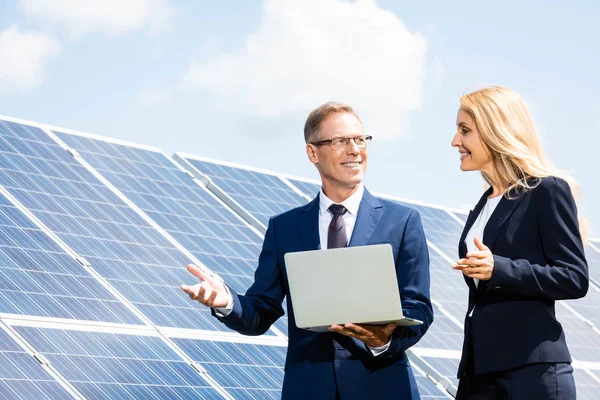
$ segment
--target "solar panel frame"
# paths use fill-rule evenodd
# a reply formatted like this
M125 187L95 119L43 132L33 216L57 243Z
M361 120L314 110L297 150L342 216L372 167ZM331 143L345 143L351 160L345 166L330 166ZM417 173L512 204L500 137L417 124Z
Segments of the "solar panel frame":
M36 308L38 316L62 318L87 319L91 321L134 324L144 324L136 310L121 302L119 296L110 285L103 281L97 279L93 272L78 260L77 255L67 246L37 218L26 209L5 189L0 185L0 199L4 199L21 217L20 221L13 221L15 227L19 226L30 231L39 233L36 237L36 249L24 247L22 242L16 250L23 250L22 257L16 265L23 270L38 274L43 281L38 283L32 280L31 290L38 290L39 295L47 296L48 301ZM118 314L104 305L103 301L108 302ZM0 314L12 314L9 310L0 310ZM7 279L3 279L3 286L8 284ZM45 241L45 247L41 247L42 241ZM18 314L31 315L31 313L16 313ZM2 299L7 297L2 293ZM68 279L72 277L80 280ZM24 303L22 297L19 302ZM40 313L43 309L47 313ZM77 296L78 291L82 296ZM2 209L7 208L3 204ZM51 306L55 306L47 310Z
M83 399L74 387L67 382L61 374L48 364L44 358L39 356L27 341L2 319L0 323L0 369L0 393L3 399L13 399L17 400L28 399L64 399L67 395L77 399ZM5 381L3 375L10 374L10 383ZM14 382L21 382L17 388Z
M307 197L281 176L274 172L206 158L184 153L174 153L173 158L193 174L209 181L207 188L229 205L237 212L264 233L268 224L268 219L273 216L302 205L306 203ZM271 179L271 185L261 185L271 191L267 194L261 190L257 191L257 184L256 174L260 174ZM287 202L274 202L271 197L281 198L281 194L276 193L281 193L287 197ZM216 171L220 171L220 174L212 174ZM246 181L244 175L251 180Z
M185 338L170 338L195 361L201 363L214 378L217 382L236 398L269 398L276 399L280 398L284 372L283 367L287 350L285 341L278 346L226 341L210 341Z
M199 394L195 389L207 389L211 394L210 399L234 399L229 393L215 382L213 378L201 367L194 367L193 361L170 340L151 327L117 325L107 326L94 326L72 322L68 324L51 320L44 321L32 319L8 319L4 321L32 350L34 354L41 355L66 383L80 394L81 399L94 392L93 398L119 398L129 390L117 392L99 390L98 384L132 386L133 393L128 393L135 398L149 398L148 390L140 392L141 397L135 395L137 386L150 385L157 386L165 386L165 395L157 398L171 399L192 391L193 396L184 396L191 399L198 398ZM202 385L190 385L189 389L181 382L186 380L202 381ZM170 375L176 380L164 381L164 385L155 384L147 380L167 379ZM176 368L166 368L159 365L162 361L177 364ZM98 382L93 380L103 378L114 378L114 382ZM101 360L98 362L82 362L77 360L87 358ZM100 345L94 342L94 337L103 338L104 342ZM111 358L121 360L116 364L107 364ZM89 387L82 385L88 377L90 385L95 387ZM69 342L57 339L61 335L66 336ZM135 364L136 359L144 363L141 367ZM111 343L111 337L119 339L117 343ZM157 393L150 393L152 398L156 398ZM63 351L60 346L67 346L67 350ZM120 377L128 382L119 382ZM173 390L170 386L184 392ZM148 343L143 342L149 337ZM175 371L175 375L169 373Z
M36 148L41 152L40 147L53 163L37 158L30 160L47 169L45 177L35 175L35 183L28 175L22 174L23 180L22 184L9 189L10 193L21 201L30 199L23 194L33 193L45 202L43 207L30 209L30 211L61 239L82 261L86 258L96 264L89 269L94 271L108 261L113 264L127 260L129 266L144 263L144 267L155 264L176 265L178 269L192 260L171 241L144 219L145 216L129 206L125 199L109 187L95 174L66 152L64 147L47 131L38 126L17 121L10 124L3 132L18 138L17 132L22 135L36 138ZM60 202L69 197L65 193L73 194L83 199L81 204L90 215L76 219L63 209ZM207 312L202 313L192 309L188 300L184 300L185 296L181 296L180 303L186 307L180 310L191 310L197 318L187 320L196 324L209 322L210 326L217 326ZM132 228L141 235L133 241L124 228ZM74 180L52 181L49 175L59 176L64 175ZM113 279L110 285L119 284L123 288L133 291L121 281ZM119 268L108 271L117 275L130 269ZM104 231L96 221L100 220L107 214ZM83 222L90 224L94 222L93 232L88 231ZM177 313L170 313L168 318L177 318ZM121 296L121 300L133 304L125 300L126 296ZM23 204L29 208L33 204ZM156 295L151 299L156 303ZM120 231L110 230L118 227ZM73 204L71 200L64 204ZM144 298L138 301L148 302ZM39 192L32 191L39 187Z
M60 161L68 164L72 168L77 168L78 173L88 177L93 180L95 184L99 185L106 194L110 193L111 199L119 204L122 204L123 209L119 210L112 206L101 204L96 205L98 213L94 215L93 209L91 214L97 221L97 217L105 214L102 213L107 213L111 216L110 220L115 216L120 215L123 219L132 218L138 225L134 226L139 230L136 226L142 226L146 230L141 234L146 235L144 240L154 243L162 243L160 251L157 255L162 256L175 257L181 261L171 264L172 265L177 265L177 269L181 270L185 264L196 261L199 266L203 265L193 258L190 258L185 249L171 237L164 234L164 232L153 225L151 220L134 206L129 203L127 198L113 188L106 184L102 177L97 174L82 162L76 152L71 152L72 158L61 151L66 150L63 143L62 143L46 129L43 129L36 125L28 124L24 125L15 125L13 128L20 131L25 131L25 135L35 132L35 137L54 151L58 152L60 160L68 158L71 161ZM88 233L89 238L82 236L63 236L57 229L64 227L68 233L71 229L84 229L79 226L71 224L72 220L68 219L59 223L53 219L52 215L48 213L40 217L39 213L34 208L33 212L38 218L42 220L46 219L44 223L50 222L53 226L49 227L62 239L67 239L72 242L67 244L71 247L72 243L78 247L79 251L84 250L84 256L89 260L95 263L95 267L102 266L103 259L93 258L89 255L97 251L105 257L107 253L111 259L110 254L115 254L119 253L127 255L130 265L133 260L147 260L154 257L153 249L146 247L149 252L142 252L139 245L133 246L133 242L127 244L128 248L124 249L123 246L124 242L117 240L115 236L108 236L114 241L99 243L95 235L92 241L92 232ZM208 325L210 329L226 329L217 321L209 315L209 310L201 310L193 305L185 295L180 291L178 287L181 282L178 278L177 284L177 288L171 290L179 296L181 307L179 307L178 312L184 311L189 314L191 312L197 316L204 315L202 318L179 318L177 313L170 312L167 314L158 314L166 318L167 324L171 321L188 321L187 323L198 325L199 324ZM47 181L39 179L42 184L46 184L47 188L43 193L52 193L52 191L63 193L62 191L52 185L47 185ZM128 286L123 286L123 284L114 280L110 282L121 284L121 287L116 290L120 292L125 288L130 293L134 293L134 289L127 283ZM60 175L62 170L56 166L62 166L62 164L55 165L56 171L49 169L56 175ZM89 192L90 187L82 183L81 190L86 191L93 194L95 189ZM126 269L120 268L117 270L113 270L115 274L122 274ZM147 302L147 298L139 298L136 309L139 309L140 304L139 301ZM17 139L18 136L12 131L8 132ZM94 227L98 228L98 233L101 228L97 223ZM134 252L123 253L131 248ZM49 153L53 157L57 158L57 154ZM142 313L148 316L148 309ZM55 203L51 206L58 208L58 204ZM13 124L23 124L23 122L18 121ZM163 249L167 249L171 253L166 253ZM151 299L156 303L157 297ZM121 232L126 236L128 232ZM80 255L79 258L83 260L79 252L76 253ZM60 152L54 149L61 148ZM48 199L49 194L44 194ZM111 247L105 247L106 243ZM101 244L104 247L96 247ZM128 298L124 296L120 300ZM81 239L87 240L83 243ZM46 149L46 154L50 151ZM120 212L125 210L125 214ZM187 271L184 276L188 276ZM133 261L134 264L139 261ZM147 261L145 266L149 265ZM89 219L88 223L93 220ZM36 161L40 161L38 158ZM104 232L108 232L106 229ZM153 260L159 260L155 258ZM132 304L130 301L128 304ZM45 149L42 145L41 147Z
M76 140L84 140L87 146L93 142L97 147L107 143L118 147L118 151L128 151L126 157L135 158L141 163L145 162L144 157L149 156L155 157L156 164L166 164L190 180L185 182L191 187L207 196L221 207L227 218L232 218L241 226L249 232L244 234L256 241L257 250L248 261L251 265L252 271L243 276L228 275L227 283L238 290L240 285L249 286L252 278L263 235L239 215L235 213L219 198L203 186L202 182L192 176L179 164L157 148L99 136L77 131L55 127L48 127L52 136L64 147L78 156L78 160L87 168L100 176L107 186L124 198L131 207L141 214L162 234L167 236L197 265L209 272L211 271L199 257L207 257L194 251L194 244L188 240L185 233L173 232L163 225L169 223L167 219L156 220L157 214L142 208L137 204L139 197L132 198L132 193L125 189L115 187L111 179L115 179L116 174L109 174L109 170L98 170L85 159L92 158L94 154L87 151L70 147L65 140L75 143ZM286 337L282 331L287 331L286 317L274 325L267 333L277 336ZM212 324L225 332L227 328L211 317ZM128 169L136 166L130 163L122 166L122 173L129 173ZM171 214L173 222L178 218L178 214ZM137 174L142 177L146 171L139 170ZM189 227L188 232L194 232L196 227ZM218 270L216 272L227 276L225 272ZM186 279L194 278L186 273ZM107 154L99 148L98 153ZM234 280L243 278L244 282ZM106 157L101 160L110 161ZM168 205L177 204L172 201ZM167 191L164 196L168 196ZM128 184L133 182L127 181ZM183 212L182 208L178 209Z

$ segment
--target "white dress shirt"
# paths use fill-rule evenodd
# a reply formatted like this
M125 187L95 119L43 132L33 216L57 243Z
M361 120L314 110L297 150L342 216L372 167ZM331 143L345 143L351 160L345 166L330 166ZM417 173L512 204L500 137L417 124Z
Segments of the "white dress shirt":
M358 211L364 192L364 187L361 183L359 188L356 192L341 203L348 211L342 216L344 223L348 245L350 242L351 238L356 221ZM333 213L328 209L335 202L326 196L321 188L319 195L319 232L321 249L327 249L328 235L329 226L333 218Z
M349 244L356 223L357 215L364 192L364 185L361 183L357 191L341 203L348 211L343 216L347 239ZM321 188L319 195L319 219L318 223L319 229L320 245L321 249L327 249L328 231L330 223L333 217L333 213L328 209L335 202L327 197ZM228 305L224 308L219 308L215 309L216 314L222 317L230 314L233 308L233 299L231 295ZM373 347L367 346L375 356L383 353L389 348L391 341L380 347Z
M474 242L474 238L477 237L483 244L483 236L485 228L493 212L499 203L503 196L504 195L500 195L493 198L488 198L483 208L467 234L465 240L468 252L475 252L479 251ZM478 287L479 279L473 278L475 287Z

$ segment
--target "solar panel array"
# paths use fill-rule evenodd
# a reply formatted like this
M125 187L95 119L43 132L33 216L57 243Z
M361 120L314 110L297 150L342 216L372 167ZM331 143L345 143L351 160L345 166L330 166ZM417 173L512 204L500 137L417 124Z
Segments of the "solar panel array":
M219 276L240 293L251 284L268 218L313 199L321 188L318 182L179 153L170 158L159 149L3 117L0 123L0 397L18 399L111 398L276 399L280 397L287 340L287 318L282 318L262 337L244 337L227 329L202 308L190 301L178 285L193 282L184 265L193 263ZM431 290L436 320L427 334L409 353L422 398L449 399L456 389L456 371L462 343L462 322L467 300L465 281L448 266L456 259L456 243L465 220L464 212L387 196L381 196L419 210L427 237L431 259ZM560 303L557 309L574 356L579 397L592 399L600 388L600 333L598 326L600 243L592 241L586 248L594 285L585 299Z

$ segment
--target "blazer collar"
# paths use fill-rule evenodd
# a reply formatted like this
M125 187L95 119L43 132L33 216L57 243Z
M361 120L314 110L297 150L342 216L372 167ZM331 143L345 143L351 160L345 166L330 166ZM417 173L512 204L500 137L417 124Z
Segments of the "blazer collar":
M484 230L484 234L482 240L485 245L493 252L501 229L515 210L525 196L524 193L512 193L511 195L512 199L502 198L491 216Z
M515 192L510 195L514 198L510 199L503 197L498 204L489 219L484 229L483 238L479 238L493 253L500 230L525 196L521 193ZM467 247L465 240L467 234L481 212L489 196L494 191L491 186L482 196L473 210L469 215L461 236L459 244L459 256L462 258L466 257ZM473 279L465 276L465 280L470 288L475 289L474 283ZM488 282L480 282L477 291L483 291Z
M493 189L491 186L481 197L473 210L469 214L459 241L459 254L461 258L465 258L467 251L467 247L465 241L466 236L469 231L483 208L490 194L492 193Z
M349 246L359 246L368 244L377 226L383 215L382 205L380 201L375 197L365 188L363 197L360 204L354 229L350 241Z
M320 241L318 220L319 218L319 194L316 198L302 208L299 221L299 226L300 234L305 250L318 250L320 247Z

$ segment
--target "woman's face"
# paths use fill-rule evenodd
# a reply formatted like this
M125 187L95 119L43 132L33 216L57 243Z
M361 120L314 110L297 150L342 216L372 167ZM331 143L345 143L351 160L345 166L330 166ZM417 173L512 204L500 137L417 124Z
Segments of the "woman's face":
M456 124L458 130L450 144L458 149L460 156L460 167L462 171L473 171L477 170L489 173L492 167L491 158L480 136L474 121L468 113L459 108Z

